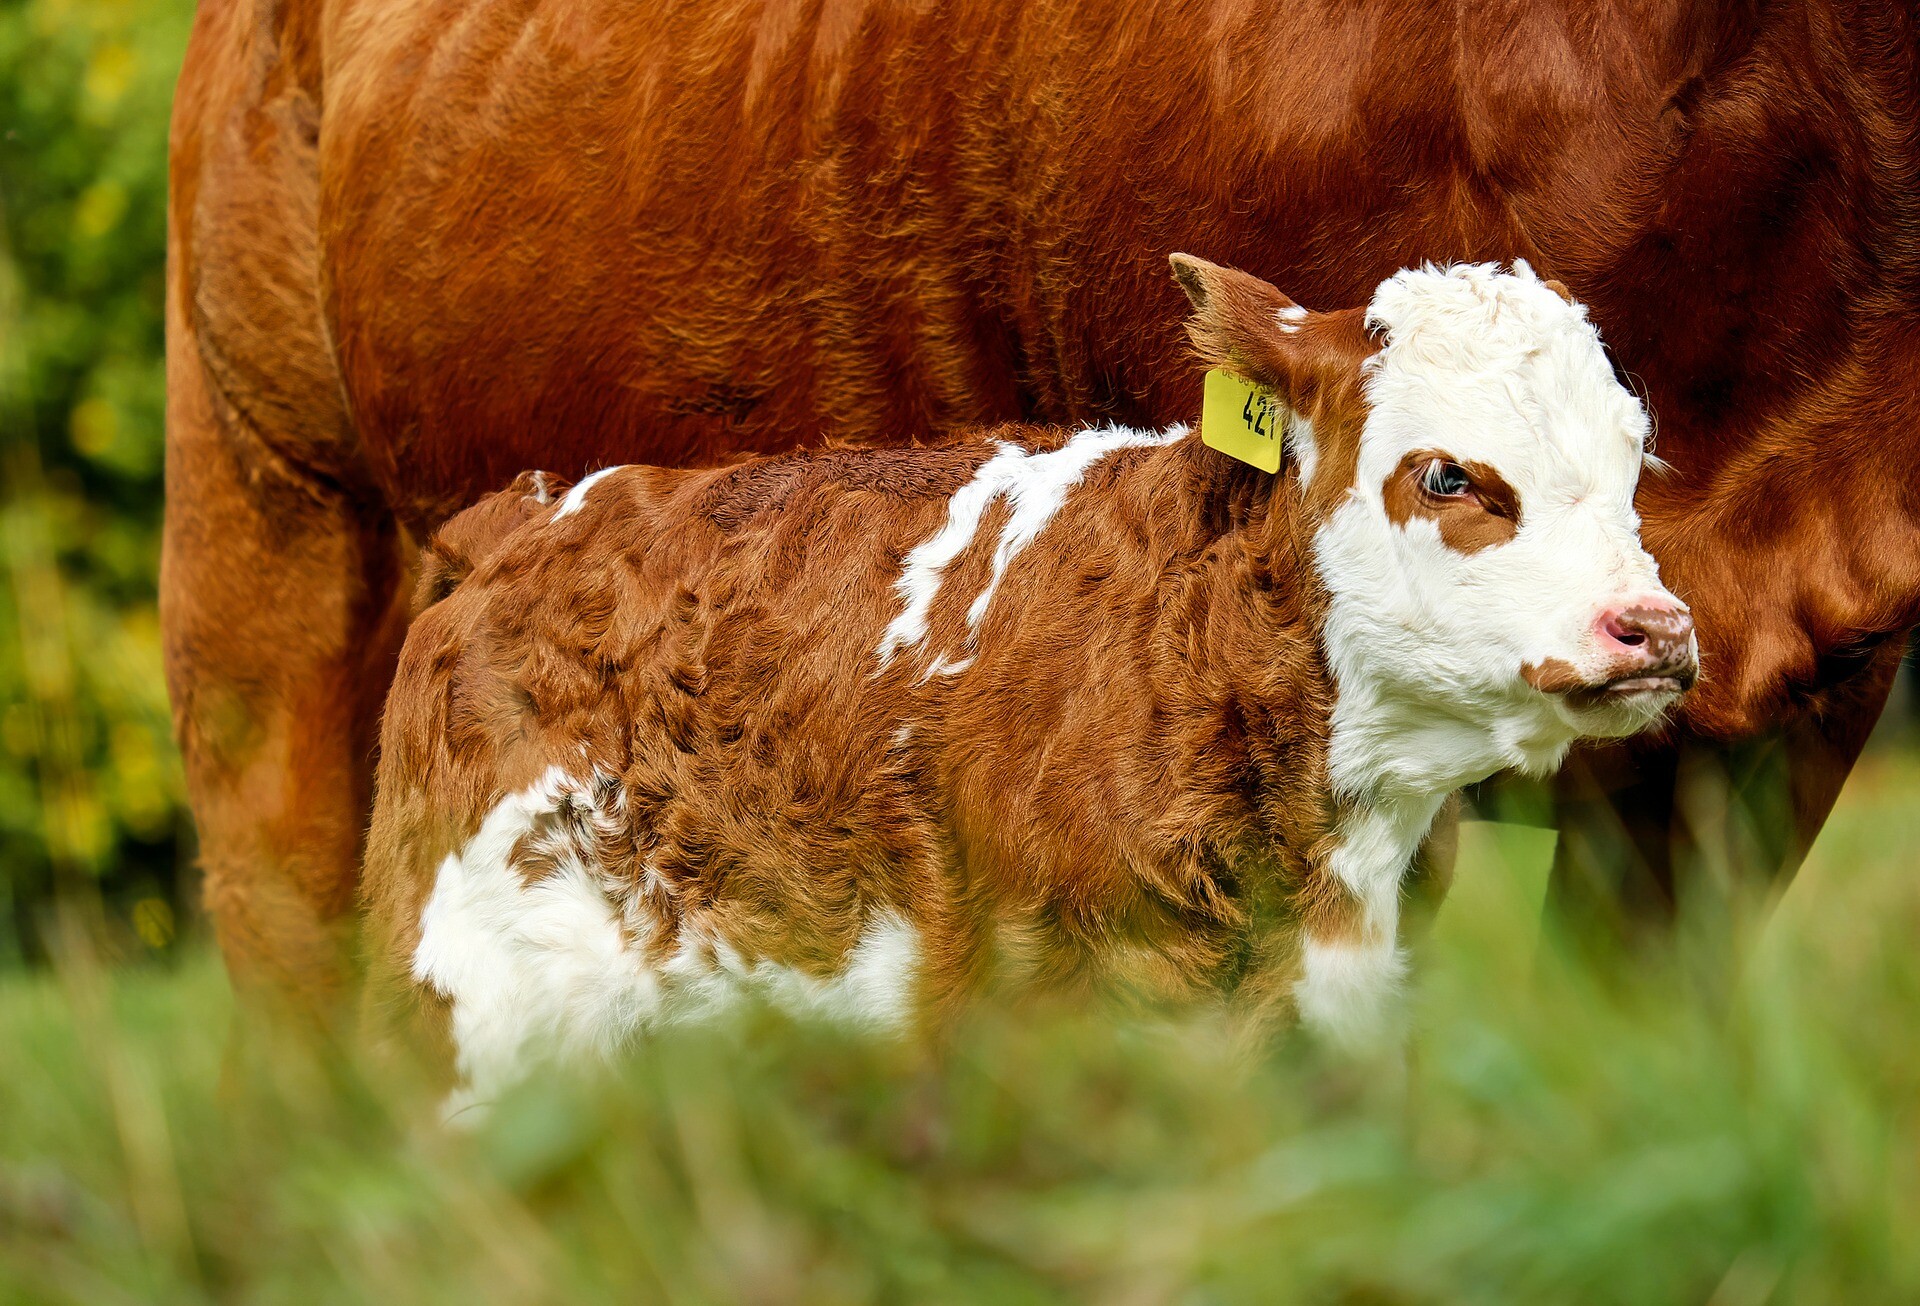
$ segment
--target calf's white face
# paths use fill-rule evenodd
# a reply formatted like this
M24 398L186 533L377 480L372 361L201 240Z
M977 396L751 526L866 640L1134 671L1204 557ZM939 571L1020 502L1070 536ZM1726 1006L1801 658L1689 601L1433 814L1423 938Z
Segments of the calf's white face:
M1485 264L1401 272L1378 288L1365 319L1384 342L1362 368L1366 405L1352 490L1319 531L1316 560L1334 598L1326 643L1342 680L1372 680L1379 693L1406 698L1413 714L1452 710L1509 732L1510 765L1550 767L1573 737L1626 735L1652 724L1694 678L1697 657L1690 618L1640 543L1633 502L1650 425L1640 402L1617 381L1586 314L1519 264L1511 274Z
M1650 423L1639 401L1617 381L1584 310L1522 263L1405 270L1382 284L1363 313L1307 313L1261 282L1179 256L1175 268L1199 310L1193 330L1202 352L1273 390L1289 406L1288 437L1306 496L1328 505L1315 538L1315 561L1331 597L1324 646L1340 690L1335 719L1334 780L1341 788L1402 781L1408 789L1444 789L1510 766L1539 771L1557 764L1575 737L1625 735L1652 725L1696 676L1697 655L1691 619L1640 544L1633 502Z

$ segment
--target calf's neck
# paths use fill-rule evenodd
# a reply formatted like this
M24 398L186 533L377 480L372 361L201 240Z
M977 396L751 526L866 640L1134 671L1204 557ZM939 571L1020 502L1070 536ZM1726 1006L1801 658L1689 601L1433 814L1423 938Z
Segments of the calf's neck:
M1173 997L1217 994L1354 1039L1382 1028L1402 968L1396 937L1401 879L1446 795L1501 768L1550 769L1578 736L1619 736L1654 724L1695 676L1692 624L1639 543L1632 502L1649 426L1640 404L1617 382L1582 308L1526 269L1479 265L1400 272L1362 308L1311 313L1251 276L1176 255L1199 355L1276 396L1288 455L1278 476L1233 461L1187 430L1007 428L928 448L807 450L711 470L608 468L564 489L535 473L451 521L434 541L385 720L366 881L376 1000L396 1003L445 1038L465 1095L488 1096L541 1056L610 1054L647 1026L702 1017L751 993L799 1010L885 1027L933 1018L987 982L1123 987Z

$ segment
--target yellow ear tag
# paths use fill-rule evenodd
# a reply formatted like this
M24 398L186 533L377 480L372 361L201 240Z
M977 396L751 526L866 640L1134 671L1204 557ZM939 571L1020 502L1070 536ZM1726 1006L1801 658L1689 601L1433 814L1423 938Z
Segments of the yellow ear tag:
M1282 459L1283 410L1271 393L1224 369L1213 369L1206 372L1201 427L1203 444L1271 474L1279 471Z

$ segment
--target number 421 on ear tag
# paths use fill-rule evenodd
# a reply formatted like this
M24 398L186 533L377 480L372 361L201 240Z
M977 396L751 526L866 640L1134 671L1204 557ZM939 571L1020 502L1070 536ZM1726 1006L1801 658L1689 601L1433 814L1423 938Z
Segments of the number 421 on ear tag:
M1277 473L1282 463L1282 409L1270 392L1255 386L1227 370L1215 369L1206 372L1201 427L1203 444L1269 473Z

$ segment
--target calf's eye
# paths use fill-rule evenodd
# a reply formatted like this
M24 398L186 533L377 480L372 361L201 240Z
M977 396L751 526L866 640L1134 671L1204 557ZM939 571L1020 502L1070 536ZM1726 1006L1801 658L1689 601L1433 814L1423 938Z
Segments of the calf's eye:
M1432 495L1445 498L1462 496L1468 493L1472 482L1467 474L1458 464L1436 458L1427 464L1421 474L1421 487Z

